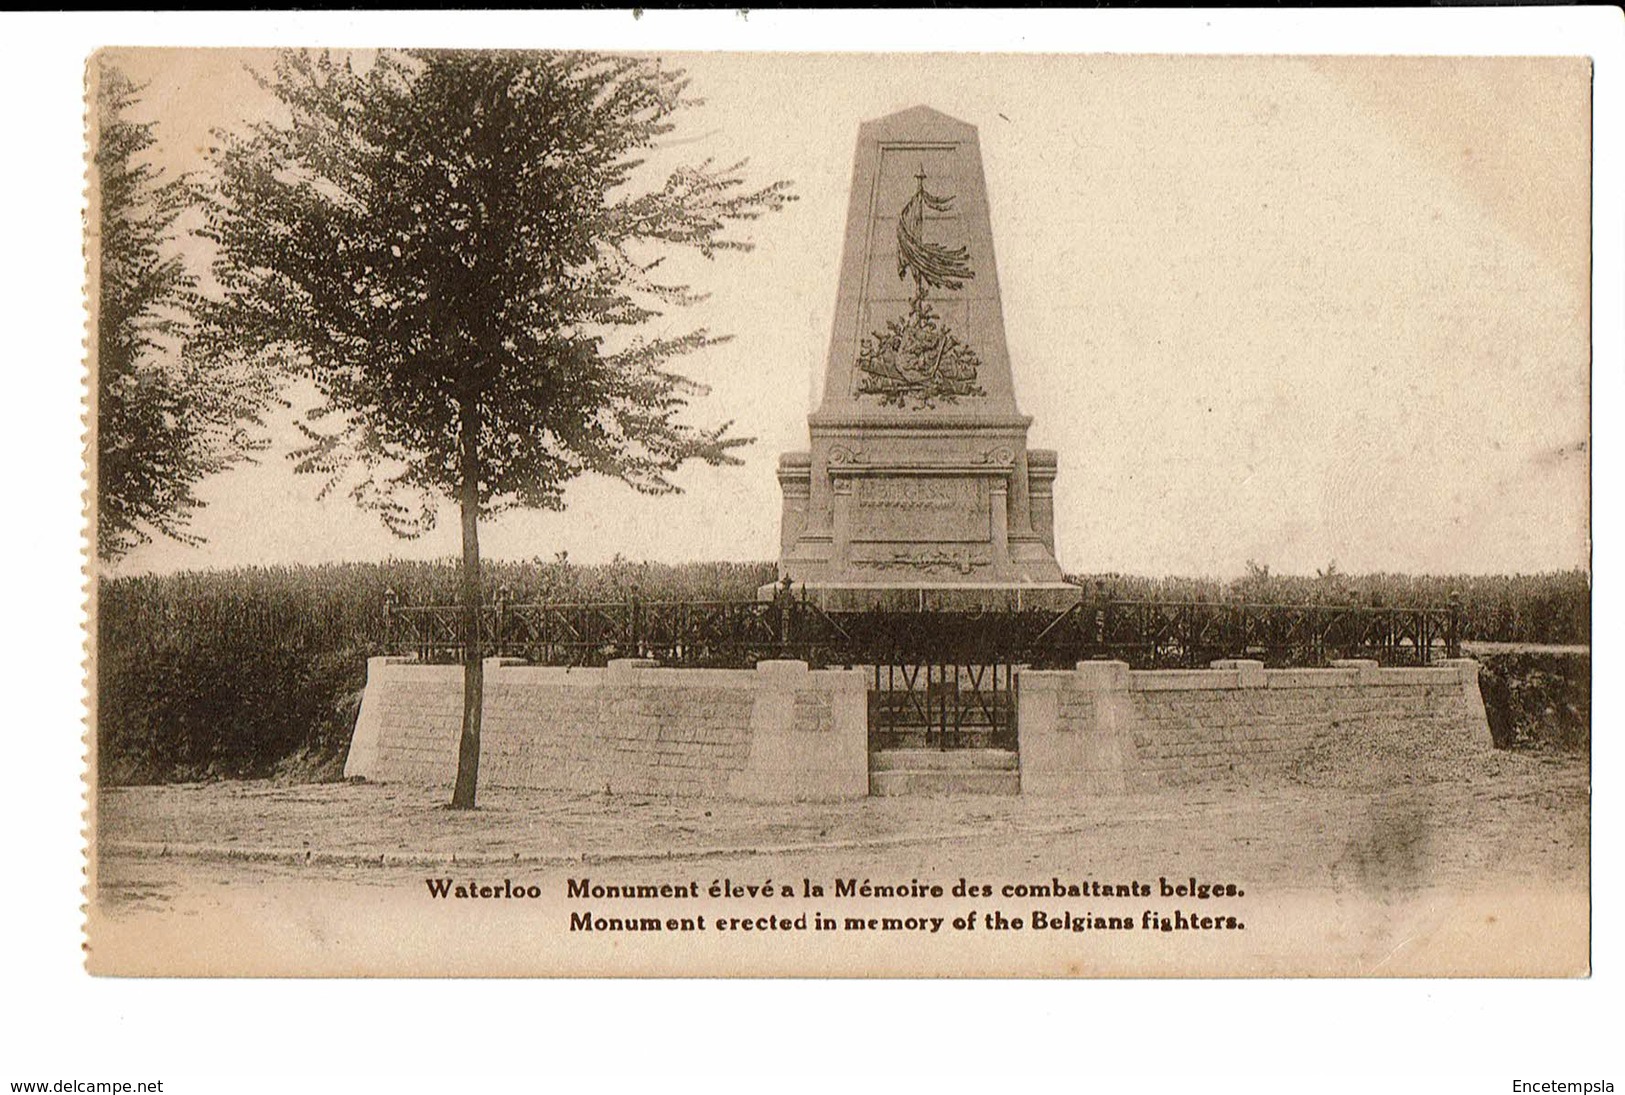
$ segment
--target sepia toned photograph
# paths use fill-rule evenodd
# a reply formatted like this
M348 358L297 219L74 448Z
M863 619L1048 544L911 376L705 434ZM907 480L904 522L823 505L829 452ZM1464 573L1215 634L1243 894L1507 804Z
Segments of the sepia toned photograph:
M1588 977L1591 967L1592 62L1586 57L102 48L86 66L89 576L86 968L129 977L763 977L924 978Z

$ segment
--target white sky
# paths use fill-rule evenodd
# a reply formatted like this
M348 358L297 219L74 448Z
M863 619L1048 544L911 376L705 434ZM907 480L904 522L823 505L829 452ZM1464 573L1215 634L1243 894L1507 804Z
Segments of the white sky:
M780 506L773 470L781 450L802 448L829 336L854 143L859 122L922 102L980 126L1017 400L1034 419L1030 444L1058 449L1057 552L1068 571L1236 575L1250 558L1283 572L1308 572L1334 559L1343 571L1523 571L1586 565L1588 484L1589 66L1584 60L1191 58L1109 56L689 54L678 57L707 101L677 133L683 158L750 159L753 179L790 178L802 200L750 229L757 251L695 266L695 282L715 295L671 326L703 323L736 339L687 363L713 390L697 411L757 437L742 468L686 470L681 496L648 499L602 479L577 482L566 512L510 514L485 524L481 542L488 556L656 559L774 559ZM457 554L451 510L433 535L401 542L339 496L325 502L275 454L203 485L202 549L160 542L134 552L117 571ZM157 52L123 61L143 79L173 166L195 167L211 126L233 126L264 103L235 55Z

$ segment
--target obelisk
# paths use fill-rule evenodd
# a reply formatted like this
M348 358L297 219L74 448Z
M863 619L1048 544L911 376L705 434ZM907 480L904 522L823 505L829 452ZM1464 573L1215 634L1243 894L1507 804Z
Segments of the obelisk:
M1027 449L1028 418L1015 402L977 129L922 105L860 126L836 306L821 405L809 418L810 449L781 456L778 474L783 494L780 573L827 608L1034 607L1072 600L1076 590L1062 583L1053 543L1054 451Z

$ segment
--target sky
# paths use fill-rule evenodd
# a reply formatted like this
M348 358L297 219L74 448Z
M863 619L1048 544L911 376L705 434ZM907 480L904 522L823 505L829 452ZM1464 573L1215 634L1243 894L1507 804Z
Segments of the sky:
M773 559L778 551L778 453L803 448L828 346L856 132L860 123L922 102L979 127L1017 404L1034 419L1029 444L1058 450L1056 550L1067 571L1237 576L1250 560L1281 571L1503 572L1586 566L1589 548L1589 63L1583 59L1273 58L1052 55L671 54L707 102L690 112L663 157L748 163L751 180L790 179L800 200L750 228L754 252L684 265L712 298L665 323L733 333L733 341L686 360L685 370L711 387L694 420L731 421L756 439L739 467L680 472L681 495L647 498L614 481L579 479L562 513L510 513L484 523L481 548L492 558ZM161 540L131 553L113 573L279 563L454 556L459 548L453 511L425 538L402 542L340 495L318 502L319 481L291 474L292 425L284 415L261 461L202 484L201 548ZM212 129L238 127L267 107L237 52L148 50L115 58L148 87L144 110L160 124L161 160L171 170L201 169Z

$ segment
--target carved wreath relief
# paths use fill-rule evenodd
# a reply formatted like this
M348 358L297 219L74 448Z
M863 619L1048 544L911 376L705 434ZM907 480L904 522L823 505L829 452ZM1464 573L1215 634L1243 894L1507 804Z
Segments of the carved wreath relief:
M885 405L931 408L938 402L953 404L963 397L986 395L976 382L980 361L975 352L948 329L926 300L930 288L958 290L965 280L973 279L966 246L952 248L924 241L925 211L950 212L954 196L937 196L924 188L924 168L916 176L917 189L900 212L897 225L898 278L914 277L916 288L908 316L889 320L885 328L862 340L857 365L862 374L857 390L860 395L877 395Z

